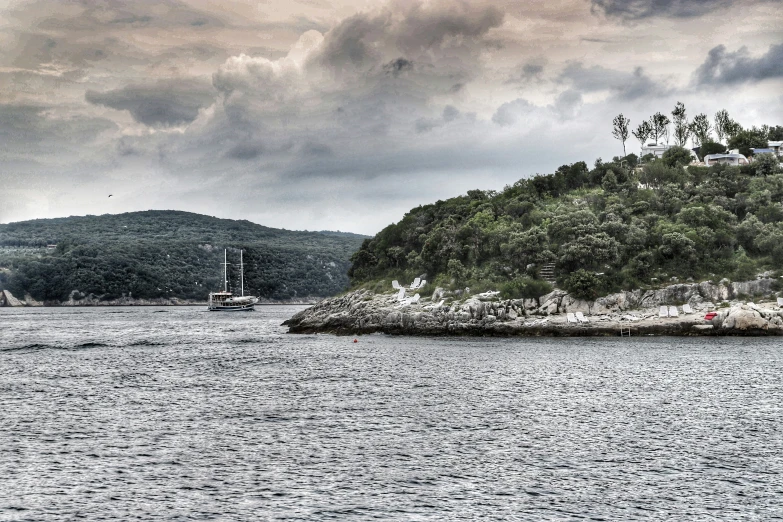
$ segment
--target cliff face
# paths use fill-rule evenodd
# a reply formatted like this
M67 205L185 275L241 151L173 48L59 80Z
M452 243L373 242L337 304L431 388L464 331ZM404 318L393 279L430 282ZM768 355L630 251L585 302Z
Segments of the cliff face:
M674 285L657 290L621 292L592 301L577 300L560 289L537 299L501 300L489 293L445 305L440 304L440 291L436 290L432 299L408 305L399 304L394 295L373 293L362 290L323 300L314 306L300 312L284 323L291 333L319 333L354 334L378 332L407 335L463 335L496 336L533 335L571 336L619 335L621 329L634 335L783 335L783 310L771 303L761 308L752 303L744 304L735 299L744 295L772 295L772 279L760 280L724 285L710 282ZM692 313L682 313L677 317L658 317L659 307L686 304L690 305ZM568 314L581 312L589 322L569 323ZM713 310L720 312L711 322L705 321L705 312ZM716 302L734 300L729 308L716 308Z

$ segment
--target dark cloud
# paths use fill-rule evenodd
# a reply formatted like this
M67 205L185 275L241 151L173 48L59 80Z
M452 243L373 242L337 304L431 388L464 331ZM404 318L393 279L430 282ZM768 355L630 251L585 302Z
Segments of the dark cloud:
M506 82L512 84L526 84L536 80L540 80L544 69L544 65L537 63L525 63L516 70Z
M767 53L757 58L751 56L745 46L734 52L727 52L725 45L720 45L710 50L706 60L694 73L694 81L700 85L720 85L759 81L772 78L783 78L783 44L771 45Z
M487 34L489 30L502 24L504 19L504 13L495 7L474 6L460 2L453 2L448 4L442 3L427 4L421 3L414 4L410 11L406 14L404 22L399 25L397 43L400 48L409 50L428 49L442 44L447 39L451 37L470 38L474 39L479 38Z
M575 89L584 92L611 91L617 99L629 101L645 97L658 97L667 95L671 90L668 86L649 77L641 67L637 67L631 72L608 69L598 65L587 68L580 62L572 62L566 66L559 78L561 82L569 84Z
M259 143L252 143L249 142L245 143L239 143L230 148L226 155L228 158L240 160L251 160L260 156L263 151L263 146Z
M728 7L740 1L736 0L590 0L594 11L600 11L611 17L616 17L628 20L636 20L654 17L672 17L685 18L696 17L713 12L717 9Z
M389 62L383 66L384 71L387 75L391 75L395 77L399 76L402 73L413 69L413 62L404 58L405 57L400 57Z
M92 104L105 106L119 110L128 110L136 121L149 126L174 126L189 123L197 118L199 110L213 103L215 93L208 84L185 80L172 80L148 85L130 85L119 89L103 92L88 90L85 95L85 100Z

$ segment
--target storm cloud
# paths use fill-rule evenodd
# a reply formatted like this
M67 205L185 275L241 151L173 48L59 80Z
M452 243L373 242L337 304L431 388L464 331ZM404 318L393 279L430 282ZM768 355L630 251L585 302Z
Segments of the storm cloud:
M102 92L88 90L85 95L85 100L92 104L104 106L119 110L127 110L137 122L150 126L175 126L189 123L195 120L200 109L209 105L213 102L216 93L212 90L208 84L191 81L172 80L148 85L131 85L118 89Z
M605 13L607 16L616 17L632 20L637 20L652 17L668 17L691 18L702 16L718 9L726 8L736 3L740 3L739 0L590 0L595 10Z
M671 89L661 82L655 81L647 75L642 67L636 67L630 72L610 69L597 65L586 67L580 62L575 62L567 65L559 77L562 82L570 84L573 88L584 92L609 91L619 100L628 101L644 97L660 97L670 93Z
M704 63L695 71L694 76L696 83L700 85L726 85L764 80L774 78L783 78L783 44L771 45L766 53L755 59L744 46L733 52L728 52L724 44L711 49Z

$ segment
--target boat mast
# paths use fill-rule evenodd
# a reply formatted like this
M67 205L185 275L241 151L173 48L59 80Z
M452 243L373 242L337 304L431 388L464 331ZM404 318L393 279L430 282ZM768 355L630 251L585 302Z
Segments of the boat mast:
M227 276L227 249L224 249L224 292L227 292L227 285L228 281Z
M243 264L242 255L243 251L241 249L240 252L240 269L241 289L241 296L244 296L244 292L243 273Z

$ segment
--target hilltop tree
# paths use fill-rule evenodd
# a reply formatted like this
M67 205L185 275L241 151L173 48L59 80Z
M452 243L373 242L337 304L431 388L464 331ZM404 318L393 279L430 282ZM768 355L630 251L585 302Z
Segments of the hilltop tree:
M657 111L650 119L650 123L652 130L652 135L654 138L656 143L658 145L660 137L667 136L668 134L668 126L671 122L667 116Z
M783 126L774 126L769 128L767 139L770 141L783 141Z
M725 128L726 132L727 139L731 139L735 137L739 134L744 130L742 126L737 122L733 120L730 120Z
M690 125L690 129L693 135L693 139L696 145L699 146L710 141L711 137L711 127L710 122L706 114L701 113L694 118Z
M722 143L724 138L728 136L728 132L727 132L732 121L728 113L725 109L721 109L715 114L714 119L714 128L718 138L718 141Z
M626 150L625 143L628 138L629 132L628 127L629 129L630 120L624 117L622 113L614 118L613 123L613 128L612 135L617 139L621 141L623 146L623 155L626 156Z
M632 133L637 139L639 141L642 148L645 146L647 139L651 136L652 132L652 127L649 122L645 120L641 123L638 126Z
M672 112L674 127L674 137L677 146L684 147L691 133L691 128L687 120L686 111L684 104L678 101L675 106L674 110Z
M766 148L768 144L764 130L754 127L751 129L745 130L741 130L731 137L728 142L728 149L738 149L740 153L748 157L752 155L752 148Z

